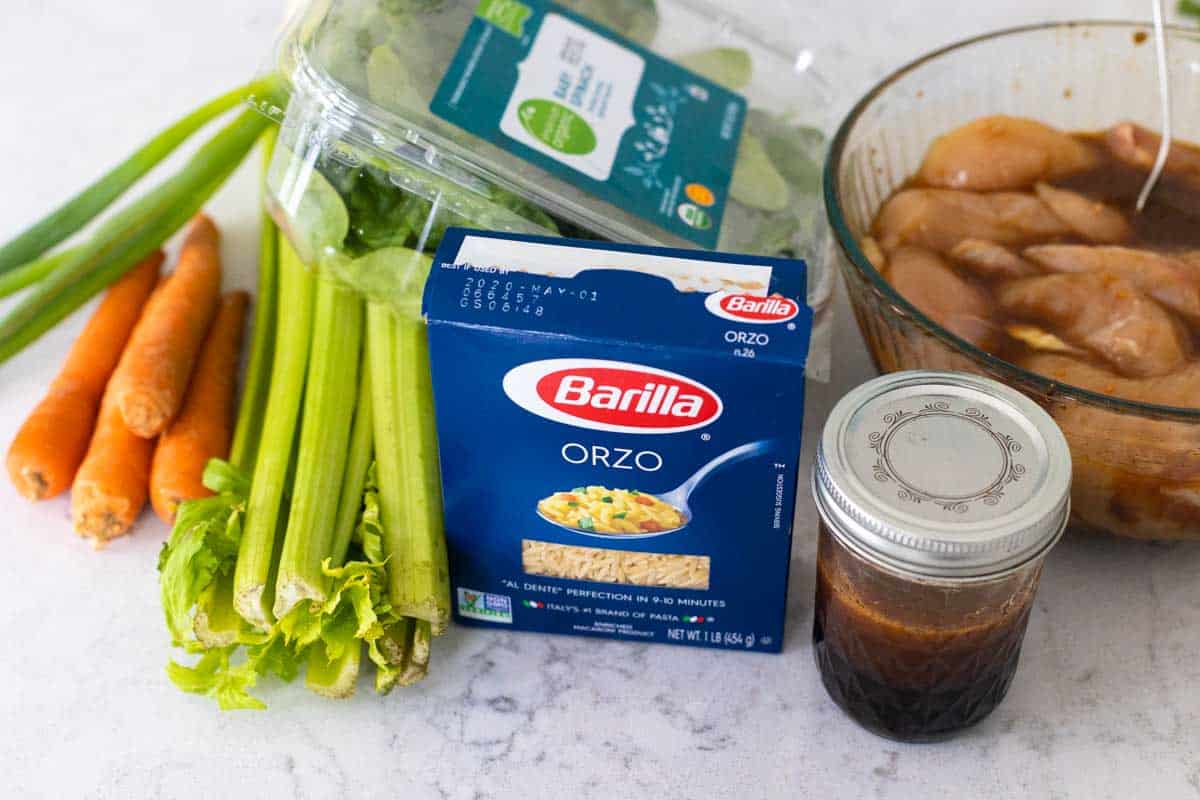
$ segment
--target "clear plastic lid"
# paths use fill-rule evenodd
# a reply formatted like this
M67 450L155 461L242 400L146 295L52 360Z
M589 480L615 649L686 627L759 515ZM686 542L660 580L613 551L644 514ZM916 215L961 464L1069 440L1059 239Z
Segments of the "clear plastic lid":
M366 164L381 172L391 184L450 213L449 224L683 247L709 246L680 235L620 196L602 195L495 136L482 136L434 111L434 101L449 72L471 56L463 50L464 39L483 13L516 11L518 21L531 8L616 30L616 41L652 60L659 55L699 76L695 82L744 100L727 193L721 202L711 246L724 251L802 258L809 263L808 303L819 313L815 341L821 341L821 313L831 297L820 183L831 110L829 86L817 72L811 50L769 42L743 21L695 0L572 0L559 6L533 0L318 0L296 14L277 46L273 67L290 81L293 95L287 109L264 109L284 122L282 146L302 166L277 165L274 189L289 188L294 195L313 170L322 174L352 209L355 200L323 166L328 162L351 168ZM808 371L820 377L828 360L815 352ZM699 134L677 130L680 138Z

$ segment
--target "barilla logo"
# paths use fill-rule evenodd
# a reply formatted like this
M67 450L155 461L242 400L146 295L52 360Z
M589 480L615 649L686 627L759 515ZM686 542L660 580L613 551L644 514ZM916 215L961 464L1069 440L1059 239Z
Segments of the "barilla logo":
M715 292L706 299L705 306L709 312L719 317L735 321L757 324L768 324L784 322L793 319L799 314L800 306L796 301L779 295L763 296L737 293Z
M592 359L550 359L523 364L509 371L503 379L503 389L511 400L525 410L547 419L576 427L613 432L658 434L688 431L708 425L721 415L723 407L720 397L705 386L678 374L632 363Z

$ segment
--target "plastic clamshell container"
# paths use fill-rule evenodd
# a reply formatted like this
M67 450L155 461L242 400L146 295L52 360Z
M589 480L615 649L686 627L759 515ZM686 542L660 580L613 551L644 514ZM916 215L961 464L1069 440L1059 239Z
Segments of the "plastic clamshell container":
M498 2L616 29L617 41L650 59L663 57L698 75L697 82L745 98L728 193L713 241L723 251L804 259L808 265L808 303L819 314L813 342L821 342L831 285L820 186L831 108L829 87L814 68L812 52L770 43L741 21L695 0L613 0L564 3L463 0L316 0L297 12L278 43L272 67L290 81L291 96L287 109L263 108L282 122L279 144L268 178L268 198L274 214L307 263L361 257L382 249L401 248L433 254L446 227L461 226L537 235L555 235L677 247L698 247L616 197L604 198L556 170L540 167L495 136L484 138L436 114L430 107L474 20ZM827 345L813 346L807 374L820 378L827 372ZM347 211L334 210L332 188Z

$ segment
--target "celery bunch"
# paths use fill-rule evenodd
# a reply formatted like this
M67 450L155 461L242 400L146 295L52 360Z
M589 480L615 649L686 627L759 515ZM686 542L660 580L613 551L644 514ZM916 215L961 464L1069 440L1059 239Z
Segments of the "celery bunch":
M303 671L308 688L324 696L350 696L365 665L373 666L377 692L418 682L428 671L431 638L445 630L449 617L449 591L428 358L418 306L431 259L405 247L382 248L360 258L318 256L342 253L352 217L325 183L314 181L315 188L299 202L306 224L282 236L265 216L254 339L230 463L211 462L205 480L216 496L184 504L160 561L162 605L173 644L200 657L190 666L171 662L167 674L181 689L214 697L222 708L262 708L252 689L268 674L290 682ZM306 264L292 244L295 239L311 257Z

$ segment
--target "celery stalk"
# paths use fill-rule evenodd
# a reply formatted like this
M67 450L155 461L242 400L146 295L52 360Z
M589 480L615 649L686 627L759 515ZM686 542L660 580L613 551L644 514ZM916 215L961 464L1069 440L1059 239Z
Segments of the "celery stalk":
M360 370L360 380L353 426L336 520L330 556L332 566L340 566L344 563L363 505L363 496L373 456L373 418L370 374L364 353Z
M442 519L440 479L427 345L423 320L413 316L397 317L385 304L371 302L368 311L368 349L372 381L375 428L375 446L391 602L398 615L429 621L434 635L444 632L449 620L449 581ZM422 268L429 269L426 258Z
M180 172L104 223L91 239L68 257L13 307L0 323L0 363L15 354L150 254L189 220L237 167L269 122L255 111L247 111L202 146Z
M375 688L378 694L387 694L399 683L411 650L414 621L410 618L401 618L385 627L381 636L368 646L368 651L376 665Z
M269 629L272 621L266 599L275 560L277 531L291 464L295 434L305 380L313 313L314 279L286 239L280 239L280 282L275 353L260 445L252 480L246 517L235 570L234 607L247 622L261 630Z
M269 77L238 88L204 104L162 131L125 160L61 206L0 247L0 273L4 273L36 258L86 225L193 134L212 120L244 102L252 95L274 92L278 78Z
M326 657L324 648L319 646L309 648L305 681L307 688L323 696L338 699L350 698L355 692L361 661L362 645L356 638L343 652L341 656L331 661Z
M316 300L293 497L275 588L274 616L280 620L300 601L325 601L327 583L321 564L330 556L356 401L353 387L357 387L363 325L363 302L357 293L323 277L317 279Z
M432 633L430 624L422 620L416 620L413 626L406 659L400 671L397 682L401 686L410 686L425 678L428 672L431 650L431 637Z
M241 470L249 471L255 462L269 387L269 372L274 344L278 269L279 232L268 212L262 211L257 289L251 346L231 451L230 461ZM272 158L278 130L270 127L263 137L263 172L264 176Z
M193 620L193 631L198 642L205 648L227 647L236 643L242 623L233 606L233 571L223 574L218 574L197 598L196 611Z

